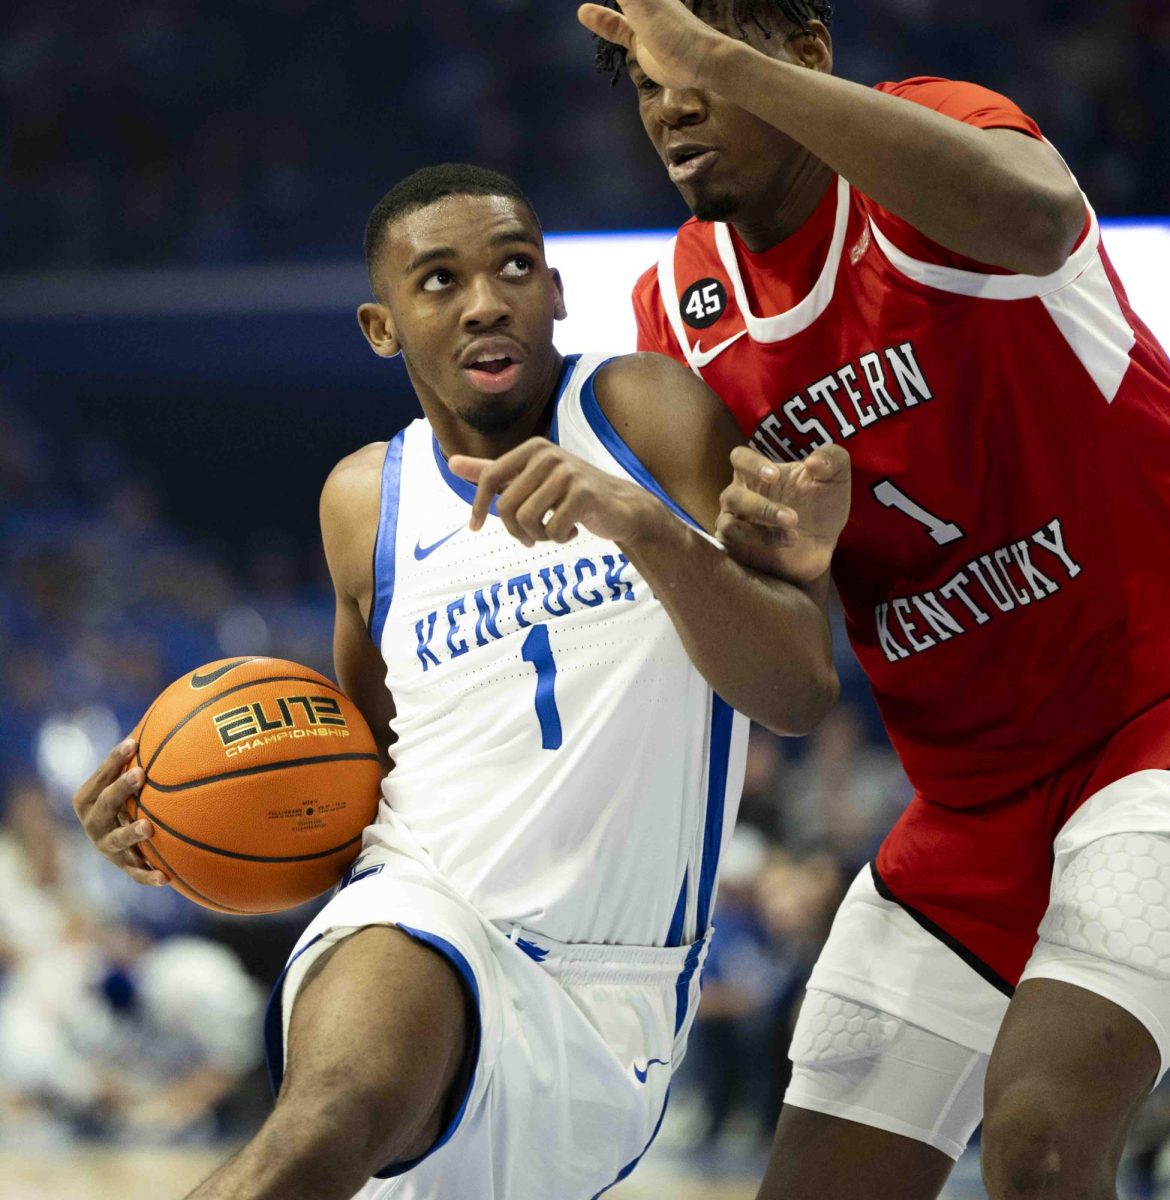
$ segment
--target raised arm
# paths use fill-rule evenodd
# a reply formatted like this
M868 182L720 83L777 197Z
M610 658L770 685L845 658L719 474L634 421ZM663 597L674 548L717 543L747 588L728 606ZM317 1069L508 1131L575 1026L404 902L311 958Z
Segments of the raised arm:
M735 708L777 732L792 735L806 734L835 702L838 690L825 605L828 561L843 515L805 586L763 576L729 558L712 539L678 516L650 490L610 476L544 439L533 439L493 462L455 457L450 464L453 471L479 484L471 525L481 524L495 495L498 514L513 534L530 545L540 540L571 541L577 523L618 544L666 608L694 663L715 690ZM692 372L658 355L641 355L612 361L597 376L598 403L615 430L672 502L705 531L715 531L722 491L732 480L728 453L743 440L719 399ZM778 502L775 515L787 525L783 538L799 545L798 513ZM835 463L848 494L848 457L837 447L820 452L828 463Z
M1009 129L978 129L919 105L831 75L831 50L827 32L818 21L789 42L794 61L777 60L708 26L677 0L624 0L621 14L592 3L581 7L578 18L593 32L624 47L642 73L665 90L701 89L718 93L791 137L866 195L934 241L958 254L1020 273L1047 275L1062 266L1084 227L1086 211L1078 188L1056 152L1044 142Z

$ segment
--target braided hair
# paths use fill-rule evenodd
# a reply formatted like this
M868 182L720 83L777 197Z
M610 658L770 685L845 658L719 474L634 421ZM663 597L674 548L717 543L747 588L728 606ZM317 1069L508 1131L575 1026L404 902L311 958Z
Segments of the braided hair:
M833 12L831 0L729 0L731 16L741 37L746 37L748 24L755 25L769 40L773 31L766 22L780 18L794 25L803 32L811 32L809 21L818 20L827 26L831 23ZM612 82L616 84L624 68L626 53L623 48L600 37L595 37L595 65L598 70L611 76ZM700 17L709 12L718 12L721 6L720 0L683 0L694 13ZM616 8L615 0L604 0L605 7Z

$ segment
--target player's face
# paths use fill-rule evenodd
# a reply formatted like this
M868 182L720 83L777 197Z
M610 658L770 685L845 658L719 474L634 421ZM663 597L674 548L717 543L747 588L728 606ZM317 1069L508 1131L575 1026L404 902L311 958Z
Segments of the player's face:
M384 295L398 349L403 353L411 380L429 416L433 401L479 434L500 435L546 403L561 364L552 342L553 323L565 315L559 275L546 265L540 229L526 206L506 197L452 196L395 221L380 263L379 294Z
M771 125L713 92L691 89L681 91L661 88L631 57L627 61L628 75L637 92L640 118L671 179L694 214L701 220L748 224L765 218L782 204L808 152ZM729 36L742 40L772 58L818 69L831 68L828 35L818 23L816 39L792 30L773 30L770 39L750 21L742 33L722 7L705 18L708 24Z

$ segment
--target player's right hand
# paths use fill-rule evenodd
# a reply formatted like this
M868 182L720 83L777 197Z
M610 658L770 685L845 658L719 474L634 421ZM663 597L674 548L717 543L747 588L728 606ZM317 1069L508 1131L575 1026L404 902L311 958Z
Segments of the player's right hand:
M130 737L113 749L91 777L75 794L72 801L74 810L88 838L107 859L140 884L163 887L169 880L163 873L150 867L137 846L153 836L153 828L148 820L131 821L126 806L130 797L138 793L144 781L144 772L137 766L125 769L135 753L137 743Z

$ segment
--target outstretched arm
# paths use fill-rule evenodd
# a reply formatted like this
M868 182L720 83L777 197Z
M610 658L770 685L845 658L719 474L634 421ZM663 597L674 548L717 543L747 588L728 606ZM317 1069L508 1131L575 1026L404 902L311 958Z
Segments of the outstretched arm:
M711 539L682 520L648 490L605 473L544 439L533 439L495 461L453 456L450 469L478 484L471 527L481 526L496 495L498 514L512 534L529 545L541 540L570 541L578 524L621 547L668 612L693 662L712 686L730 705L780 734L806 734L835 702L838 689L825 610L826 573L837 531L822 540L823 554L806 559L810 577L801 585L765 577L729 558ZM619 435L674 503L706 530L715 530L722 490L730 481L728 454L743 438L721 402L701 381L679 364L655 354L615 360L600 371L596 384L599 405ZM794 549L800 544L801 513L779 501L773 514L785 527L780 537ZM848 457L837 447L821 452L835 464L848 493ZM817 500L790 495L805 507L804 520L814 525ZM820 522L823 536L832 523Z
M708 26L676 0L623 0L621 13L593 4L582 5L578 18L592 32L625 48L636 59L638 70L663 89L696 88L716 92L790 136L873 200L948 250L1020 273L1046 275L1062 266L1084 227L1086 209L1078 188L1053 148L1012 129L977 129L919 105L830 75L831 51L827 32L819 22L810 23L813 34L798 33L790 43L795 61L780 61Z

